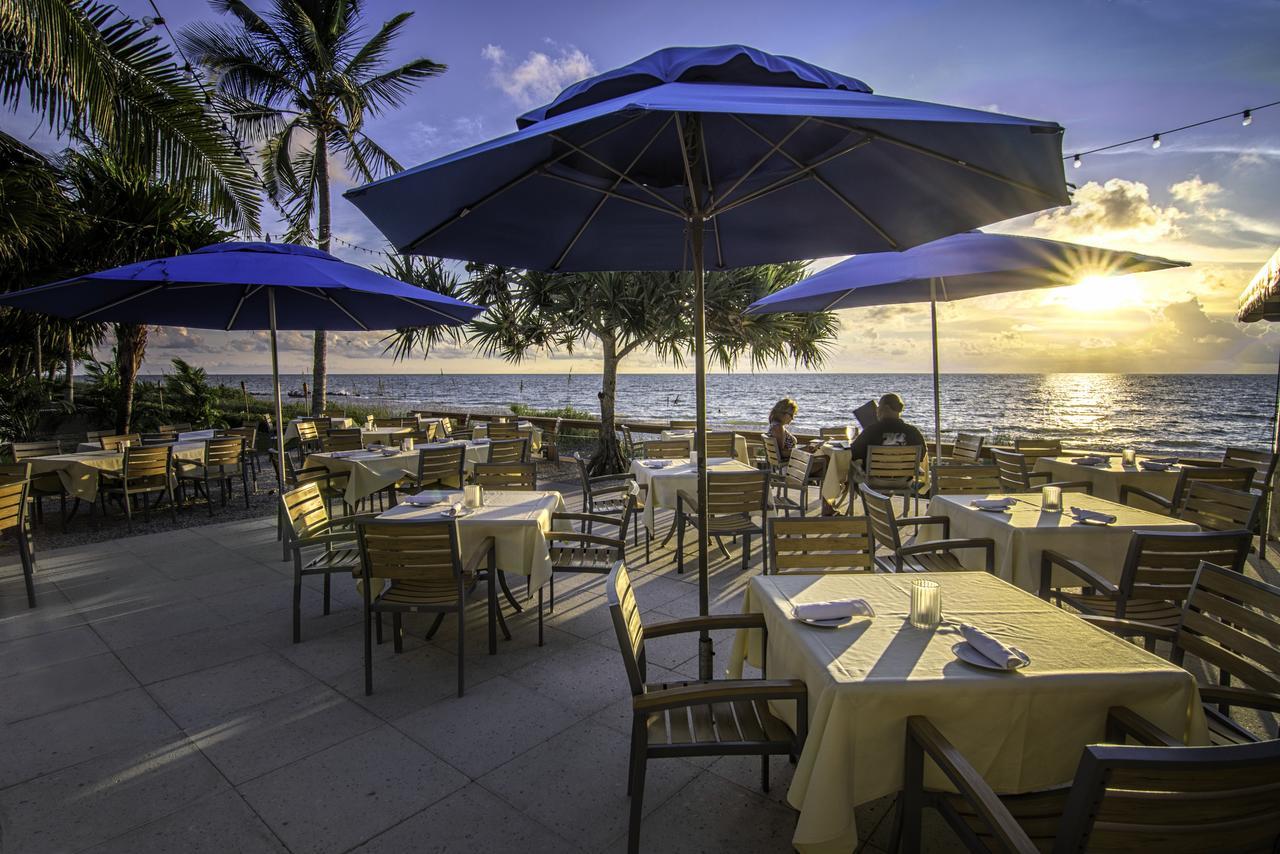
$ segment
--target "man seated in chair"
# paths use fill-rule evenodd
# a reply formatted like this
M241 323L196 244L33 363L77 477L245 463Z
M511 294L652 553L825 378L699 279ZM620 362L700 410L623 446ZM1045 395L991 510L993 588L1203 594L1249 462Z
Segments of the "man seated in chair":
M875 424L862 431L850 446L851 460L850 478L860 480L865 476L863 470L868 448L872 446L925 446L924 436L916 427L902 420L901 416L905 405L897 393L887 393L880 398L877 405L877 420Z

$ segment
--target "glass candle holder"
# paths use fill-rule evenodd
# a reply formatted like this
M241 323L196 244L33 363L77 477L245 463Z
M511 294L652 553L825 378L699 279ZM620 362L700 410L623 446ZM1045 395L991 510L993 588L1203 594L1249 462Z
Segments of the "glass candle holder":
M696 451L690 451L690 464L696 468L698 461L698 455Z
M414 451L414 441L413 437L405 437L401 439L400 447L402 451L409 452Z
M1045 512L1061 512L1062 508L1062 495L1061 488L1056 486L1046 486L1042 488L1042 505L1041 509Z
M1133 467L1136 463L1136 450L1131 448L1122 449L1122 461L1124 466Z
M914 628L933 629L938 627L942 618L942 593L940 583L930 580L916 579L911 582L910 623Z
M483 506L483 490L481 486L477 484L464 485L464 506L468 508L478 508Z

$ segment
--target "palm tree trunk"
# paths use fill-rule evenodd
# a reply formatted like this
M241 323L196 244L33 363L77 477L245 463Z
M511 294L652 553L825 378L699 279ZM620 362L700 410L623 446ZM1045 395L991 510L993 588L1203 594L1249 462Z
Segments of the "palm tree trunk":
M617 438L615 426L616 413L615 408L618 365L620 361L617 351L616 340L611 336L602 336L604 351L602 374L602 387L599 396L601 422L598 447L588 467L593 475L618 473L626 470L627 463Z
M73 332L69 327L66 334L67 356L66 389L66 395L68 403L74 403L74 374L75 354Z
M146 325L134 324L116 324L117 347L116 352L117 367L119 372L122 401L120 409L120 419L115 428L122 434L130 431L134 401L137 375L144 357L148 331Z
M322 251L328 252L330 248L331 228L331 221L329 177L327 165L327 144L325 135L319 128L316 133L316 148L318 187L318 226L317 230L318 246ZM324 330L316 330L314 334L313 361L312 415L320 415L325 411L327 392L327 343Z
M38 319L35 325L35 367L34 371L37 381L41 378L43 371L42 328L42 324Z

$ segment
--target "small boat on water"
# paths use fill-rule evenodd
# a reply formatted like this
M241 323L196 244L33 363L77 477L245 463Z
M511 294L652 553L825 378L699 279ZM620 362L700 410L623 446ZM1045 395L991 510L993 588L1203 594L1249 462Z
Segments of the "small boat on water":
M306 396L304 392L294 389L296 390L290 390L286 392L287 397L292 398L302 398Z

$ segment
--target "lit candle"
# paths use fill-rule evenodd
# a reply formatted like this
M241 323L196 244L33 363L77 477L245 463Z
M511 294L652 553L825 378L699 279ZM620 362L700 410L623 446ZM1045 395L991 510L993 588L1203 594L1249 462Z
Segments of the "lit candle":
M1131 448L1127 448L1122 450L1122 457L1123 465L1130 467L1134 466L1136 462L1136 450Z
M940 624L942 616L941 606L942 600L941 585L935 581L923 579L915 579L911 581L910 622L914 628L934 629Z
M1042 511L1052 513L1061 512L1062 507L1061 488L1057 486L1046 486L1042 488Z
M467 508L478 508L483 506L483 491L481 486L477 484L464 485L464 503Z

